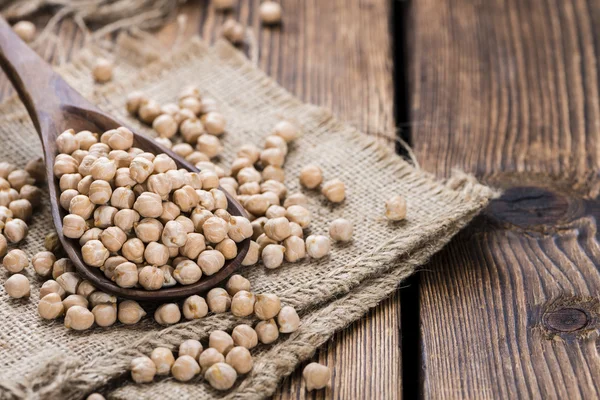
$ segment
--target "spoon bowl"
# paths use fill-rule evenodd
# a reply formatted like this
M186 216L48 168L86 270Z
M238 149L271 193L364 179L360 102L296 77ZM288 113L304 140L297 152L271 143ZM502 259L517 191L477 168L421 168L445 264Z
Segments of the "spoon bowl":
M53 221L59 238L64 250L81 276L99 289L111 294L126 298L147 301L163 301L176 299L208 291L239 269L249 247L250 238L238 243L238 252L235 258L226 262L223 268L213 275L203 278L194 284L170 287L153 291L131 288L122 288L104 276L103 272L84 263L78 241L67 238L62 234L62 221L64 216L68 214L60 205L60 197L59 182L53 172L54 161L57 154L56 137L67 129L73 129L77 132L84 130L101 133L125 125L97 108L66 83L58 74L17 36L5 20L0 17L0 64L24 103L39 135L43 148ZM134 146L154 154L167 154L174 160L178 168L183 168L192 172L199 172L196 168L168 149L160 145L153 140L134 132ZM228 200L228 212L234 216L247 216L243 208L227 191L223 190Z

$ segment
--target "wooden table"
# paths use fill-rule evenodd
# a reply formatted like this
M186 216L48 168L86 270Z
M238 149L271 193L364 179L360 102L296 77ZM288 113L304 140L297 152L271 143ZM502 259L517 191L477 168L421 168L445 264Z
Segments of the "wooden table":
M597 228L600 155L600 107L598 61L600 50L600 0L354 0L282 0L285 21L281 29L261 29L257 14L258 0L246 0L230 15L253 28L258 65L302 100L332 108L337 115L393 147L397 133L412 144L419 166L444 178L456 167L507 191L396 294L333 339L313 358L333 368L332 386L327 391L309 395L299 390L300 369L283 383L274 398L398 399L402 397L453 398L600 398L600 368L597 343L600 314L600 250L597 239ZM189 17L185 35L199 34L214 41L225 18L204 1L193 1L181 10ZM63 46L78 48L82 42L70 23L62 24L59 33ZM171 44L177 28L172 23L158 33L162 44ZM3 81L0 94L5 97L10 91ZM56 56L53 47L49 47L47 57Z

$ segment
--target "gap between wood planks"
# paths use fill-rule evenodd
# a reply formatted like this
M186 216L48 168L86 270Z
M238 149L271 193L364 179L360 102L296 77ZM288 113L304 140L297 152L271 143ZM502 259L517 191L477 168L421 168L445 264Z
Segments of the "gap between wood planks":
M421 370L420 314L419 295L420 272L418 272L403 283L400 292L400 322L402 381L402 398L411 399L422 397L421 386L422 375ZM407 65L409 65L405 31L406 27L406 14L408 10L409 0L391 0L392 4L391 10L390 33L392 37L394 68L395 95L394 102L394 110L398 137L410 146L414 143L411 135L410 114L410 104ZM402 143L396 142L396 152L402 156L408 159L409 153Z

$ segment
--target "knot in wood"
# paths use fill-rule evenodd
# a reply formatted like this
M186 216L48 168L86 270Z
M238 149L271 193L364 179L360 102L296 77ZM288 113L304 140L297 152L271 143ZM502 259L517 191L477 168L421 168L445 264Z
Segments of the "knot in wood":
M543 322L545 327L549 330L560 332L574 332L586 328L589 322L588 315L582 310L575 308L563 308L557 310L551 311L544 314Z

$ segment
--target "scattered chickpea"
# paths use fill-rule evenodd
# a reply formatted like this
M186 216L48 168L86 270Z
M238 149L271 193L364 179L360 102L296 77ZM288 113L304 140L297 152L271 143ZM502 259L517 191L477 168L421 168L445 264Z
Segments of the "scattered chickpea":
M86 308L79 306L73 306L66 312L64 322L65 327L69 329L80 330L87 330L93 325L94 321L94 314Z
M314 362L309 364L304 368L303 373L303 378L305 382L306 388L309 391L321 389L325 388L328 384L331 377L331 373L329 368L320 364Z
M158 268L154 266L144 266L139 272L138 278L139 284L147 290L157 290L161 288L164 280L164 272Z
M143 99L140 104L138 111L138 115L141 121L148 124L152 124L155 118L161 114L161 108L159 104L152 100Z
M13 27L14 32L25 42L28 43L32 42L35 37L36 33L36 28L33 23L29 21L24 20L16 23Z
M221 353L221 354L225 355L234 347L234 343L232 338L227 332L220 330L215 330L210 333L209 338L209 347L215 349Z
M309 189L313 189L319 186L323 182L323 177L321 168L315 165L307 165L301 169L299 177L301 185Z
M7 220L5 224L3 233L7 240L12 243L18 243L26 237L28 232L28 228L26 224L23 220L16 218L9 220Z
M311 235L306 238L306 251L309 256L313 258L318 259L324 257L329 254L330 248L330 240L326 236L320 235Z
M201 120L207 132L212 135L218 136L224 133L226 124L226 121L223 115L217 112L209 112L203 115ZM202 151L201 149L198 150Z
M56 282L64 289L66 293L71 294L75 294L77 287L81 281L81 279L77 273L73 272L65 272L56 278Z
M273 318L268 320L259 322L256 326L255 330L257 334L259 341L264 344L270 344L277 340L279 336L279 331L277 326Z
M174 363L171 369L171 373L175 379L181 382L186 382L192 379L196 375L200 373L200 367L197 361L192 357L188 355L180 355Z
M341 180L337 179L333 179L324 183L321 190L323 194L329 201L334 203L338 203L342 202L345 198L345 184Z
M259 8L259 12L260 18L263 24L270 25L275 25L281 23L282 11L281 6L277 3L273 1L264 1Z
M223 25L222 30L222 34L227 40L233 44L238 44L244 41L244 29L242 25L238 22L233 19L228 19Z
M406 201L404 197L399 195L395 195L385 202L385 206L386 210L385 215L389 220L394 221L400 221L406 218L407 209L407 205Z
M55 293L59 295L62 299L66 294L65 290L55 281L53 280L49 280L45 282L41 286L40 290L39 297L42 298L51 293Z
M299 128L294 124L288 121L283 120L277 123L274 128L273 133L283 138L287 143L291 142L295 140L301 136L301 132Z
M212 387L218 390L228 390L234 385L237 378L237 374L234 368L229 365L225 363L220 362L213 365L207 370L204 376L209 383Z
M298 224L302 228L307 228L310 224L312 217L310 211L304 207L300 205L292 205L287 208L285 215L290 222L294 222Z
M239 290L233 297L231 301L231 311L233 315L240 317L244 317L249 316L254 312L255 296L253 293L243 290Z
M293 235L285 239L283 243L285 260L289 262L295 262L306 257L306 250L304 241L299 237ZM264 249L263 252L264 255Z
M353 232L353 225L350 221L340 218L333 221L330 225L329 231L331 238L337 241L347 241L351 240Z
M86 298L80 295L74 294L72 294L68 296L63 300L62 299L62 304L64 308L64 311L66 311L70 308L74 306L80 306L88 309L89 303ZM46 296L46 297L50 296L50 294Z
M295 331L299 328L300 322L299 316L294 308L290 306L285 306L281 308L281 309L277 317L277 322L279 326L279 331L282 333L290 333Z
M243 259L242 264L244 266L248 266L256 264L258 262L260 254L260 247L257 242L251 241L250 244L248 251L245 258Z
M139 383L147 383L152 382L156 373L156 367L154 362L149 357L145 356L141 356L133 359L130 364L131 375L134 382Z
M177 265L173 273L173 276L176 281L183 285L189 285L195 283L199 281L202 275L202 271L198 265L194 262L190 260L185 260Z
M237 292L244 291L250 292L250 281L242 276L237 274L231 276L228 280L226 284L226 290L230 296L235 296Z
M181 313L177 304L173 303L166 303L159 306L155 312L154 317L157 323L164 325L170 325L179 322L181 318Z
M275 269L281 266L282 262L283 264L284 254L287 249L283 246L275 244L269 244L263 249L262 254L262 260L265 267L269 269Z
M258 337L256 332L251 326L244 324L240 324L235 327L232 332L232 337L235 346L242 346L248 349L254 348L258 343Z
M55 319L62 315L64 311L64 307L60 295L56 293L50 293L45 296L41 298L38 304L38 314L43 318L49 320Z
M268 320L274 318L279 312L281 308L281 305L279 297L273 294L256 294L256 300L254 308L255 315L262 320Z
M210 311L216 313L221 313L226 312L230 309L231 303L231 298L225 289L219 288L213 288L207 293L206 300L207 304Z
M122 323L128 325L136 324L138 322L147 314L140 305L136 302L132 300L126 300L118 303L118 320Z
M203 348L202 344L197 340L192 339L188 339L180 344L178 354L180 356L187 355L197 360L202 352Z
M174 117L168 114L162 114L155 118L152 124L153 129L158 133L160 137L168 138L172 138L176 134L178 130L178 125Z
M202 371L206 372L208 368L217 363L221 363L225 362L225 358L223 354L214 348L208 348L200 353L198 360Z
M116 322L117 318L117 308L116 304L99 304L93 307L92 312L95 321L98 326L105 327L112 326Z
M5 290L8 295L12 298L18 298L29 297L30 293L30 286L28 278L25 276L20 274L16 274L9 277L5 282Z
M282 241L289 237L291 233L288 218L283 217L276 218L270 219L265 223L264 227L264 231L267 236L272 239L276 241Z
M253 366L253 360L251 355L249 351L246 347L240 346L236 346L229 351L226 356L226 363L233 367L238 374L244 374L249 373Z
M96 60L92 71L93 75L96 82L103 83L110 81L112 79L113 69L113 64L108 60L101 58Z
M77 289L77 294L82 296L86 298L90 296L96 289L90 281L86 280L83 280L79 285Z
M156 375L168 375L171 370L171 368L175 362L175 359L170 349L163 347L156 347L151 353L150 358L154 363L156 367Z
M3 260L3 264L7 271L12 273L16 273L20 272L29 265L29 260L25 252L19 249L10 250Z
M216 250L206 250L199 254L197 261L198 264L202 270L203 274L209 276L214 274L219 271L223 267L225 263L225 259L222 253Z

